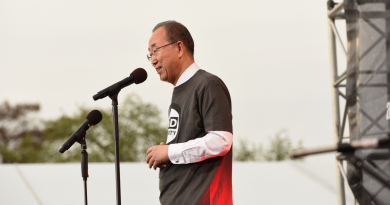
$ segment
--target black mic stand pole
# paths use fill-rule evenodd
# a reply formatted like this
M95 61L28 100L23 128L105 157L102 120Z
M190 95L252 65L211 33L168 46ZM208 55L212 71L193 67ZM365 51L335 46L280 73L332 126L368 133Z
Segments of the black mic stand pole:
M119 152L119 137L118 118L118 106L117 108L118 102L117 97L119 92L118 90L118 93L109 96L112 100L112 107L113 121L114 131L115 151L115 161L116 181L116 195L117 205L121 205L121 196L120 177L120 171Z
M88 203L87 198L87 178L89 177L88 172L88 155L87 150L86 152L87 147L86 143L85 138L82 138L79 142L81 145L81 150L82 148L81 155L81 170L84 183L84 191L85 205L89 204Z

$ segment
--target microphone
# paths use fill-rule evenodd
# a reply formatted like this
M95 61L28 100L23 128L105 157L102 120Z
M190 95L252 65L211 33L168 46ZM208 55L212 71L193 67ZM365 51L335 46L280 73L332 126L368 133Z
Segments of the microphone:
M353 141L350 143L339 143L335 145L328 146L317 148L308 149L304 149L293 151L289 155L293 158L297 158L305 156L312 154L317 154L321 153L337 151L337 152L346 153L355 151L357 149L381 148L388 148L390 144L390 141L388 137L384 137L386 138L377 139L379 138L373 139L366 139L358 141Z
M93 126L99 123L102 119L103 118L101 112L98 110L92 110L87 116L85 121L84 122L68 139L62 146L59 150L60 153L63 153L71 147L75 142L80 140L81 139L85 136L85 132L89 129L90 126Z
M86 134L86 131L83 131L78 137L76 141L80 143L81 145L81 141L79 140L83 140L81 139L85 138Z
M147 72L142 68L136 68L130 75L130 76L106 88L102 90L93 96L93 98L95 101L99 99L105 98L106 96L110 96L118 93L121 89L134 83L137 84L143 83L147 78Z

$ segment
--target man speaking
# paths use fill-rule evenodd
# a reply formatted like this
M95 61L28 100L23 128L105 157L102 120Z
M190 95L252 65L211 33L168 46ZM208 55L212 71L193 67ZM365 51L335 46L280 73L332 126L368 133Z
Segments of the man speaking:
M162 144L148 148L146 161L150 168L160 168L159 177L160 199L161 205L217 205L221 204L226 205L232 204L232 127L231 100L229 91L221 79L214 75L200 69L194 60L194 42L191 35L185 26L175 21L166 21L156 25L150 38L148 47L149 51L148 58L160 77L161 81L165 81L174 85L171 103L169 110L169 125L166 145Z

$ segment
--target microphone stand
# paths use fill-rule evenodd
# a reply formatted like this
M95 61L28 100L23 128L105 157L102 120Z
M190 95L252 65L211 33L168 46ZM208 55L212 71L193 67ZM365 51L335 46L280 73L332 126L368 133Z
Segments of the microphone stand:
M118 106L117 108L118 102L117 97L119 92L118 90L118 92L114 94L109 96L112 100L112 107L113 121L114 131L115 151L115 162L116 182L116 197L117 205L121 205L121 196L120 177L120 171L119 152L119 137L118 118Z
M356 168L360 168L364 170L371 175L371 176L384 185L389 189L390 189L390 182L387 176L382 173L378 171L371 165L362 158L358 156L354 156L353 153L344 153L336 158L346 160L352 165Z
M87 147L85 139L85 137L84 137L78 141L81 145L81 171L84 183L84 191L85 205L89 204L88 203L87 198L87 178L89 177L88 172L88 155L87 150L86 152Z
M358 156L354 155L356 149L375 148L388 148L390 144L389 139L380 139L375 145L368 143L367 146L353 147L350 143L339 144L336 146L332 146L320 148L309 150L304 150L304 149L291 152L291 157L295 158L309 155L314 154L324 153L325 152L336 151L342 154L337 156L337 160L346 160L350 164L356 168L365 170L369 174L378 181L384 185L390 190L390 183L389 176L380 172L376 170L376 167L374 167L364 159Z
M137 84L144 82L147 78L147 74L145 70L141 68L138 68L132 72L129 77L126 78L102 90L93 96L94 101L104 98L108 95L112 100L112 105L113 123L114 129L115 151L115 159L116 181L116 197L117 205L121 205L121 201L120 180L120 176L119 153L119 140L118 117L118 109L117 107L118 103L117 98L119 93L121 89L134 83Z

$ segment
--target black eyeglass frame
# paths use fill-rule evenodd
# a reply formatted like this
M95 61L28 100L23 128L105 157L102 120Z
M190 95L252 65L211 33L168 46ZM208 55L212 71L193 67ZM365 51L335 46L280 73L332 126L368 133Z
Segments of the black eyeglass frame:
M155 54L157 51L159 49L169 45L174 44L180 41L175 41L177 42L173 42L162 46L155 49L152 54L147 54L147 58L150 62L152 57L154 54L155 56Z

